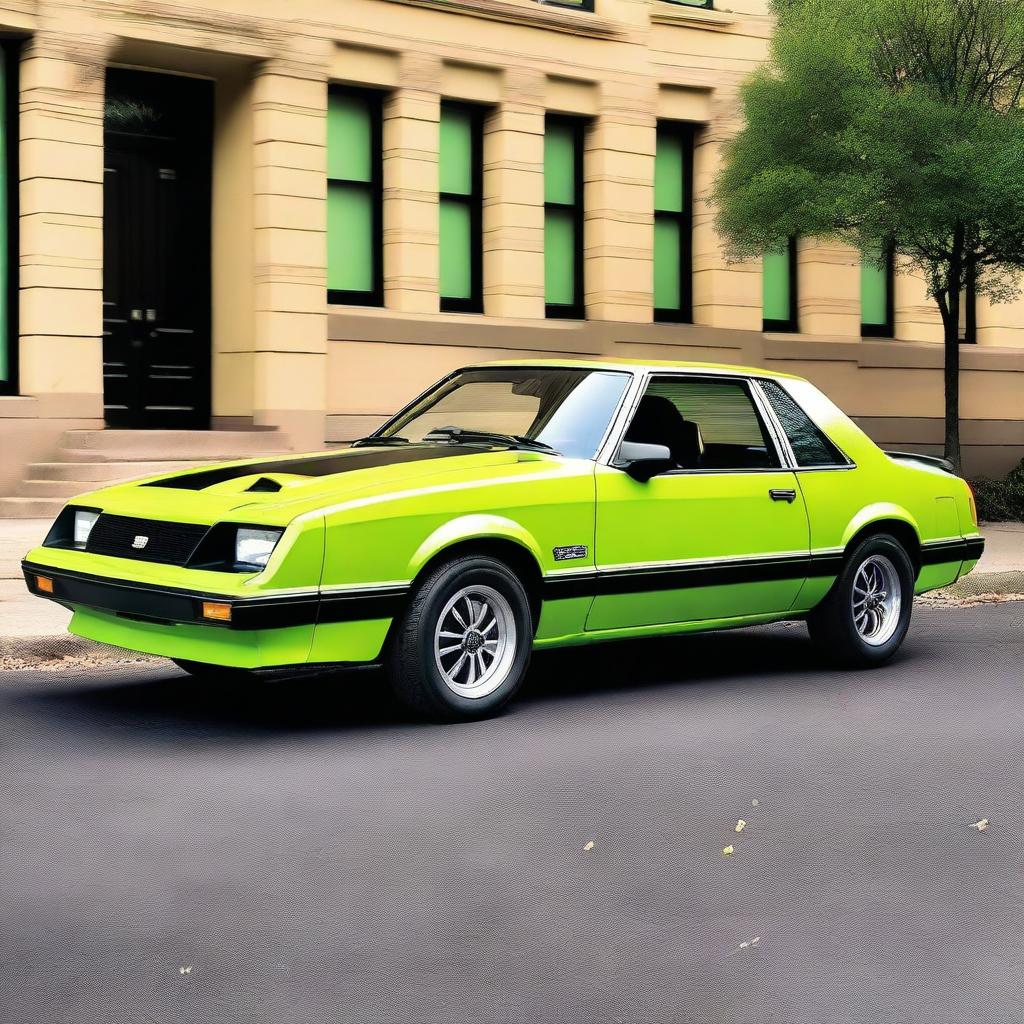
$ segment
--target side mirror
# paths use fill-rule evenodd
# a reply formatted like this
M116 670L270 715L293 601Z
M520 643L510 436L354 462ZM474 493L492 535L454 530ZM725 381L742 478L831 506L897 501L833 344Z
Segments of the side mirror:
M613 465L617 468L621 469L638 482L647 482L653 477L674 469L675 465L668 447L663 445L623 441L620 446Z

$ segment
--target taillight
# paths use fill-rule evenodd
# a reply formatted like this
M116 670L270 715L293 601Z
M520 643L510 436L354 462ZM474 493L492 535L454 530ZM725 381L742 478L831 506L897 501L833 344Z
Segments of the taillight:
M978 528L979 524L976 500L970 484L965 481L968 493L969 507L972 521L975 527Z

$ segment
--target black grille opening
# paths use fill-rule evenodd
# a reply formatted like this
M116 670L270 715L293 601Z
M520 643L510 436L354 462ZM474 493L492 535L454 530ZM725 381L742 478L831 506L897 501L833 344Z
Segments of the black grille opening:
M170 522L102 513L91 531L86 549L90 553L172 565L185 565L209 529L206 525Z

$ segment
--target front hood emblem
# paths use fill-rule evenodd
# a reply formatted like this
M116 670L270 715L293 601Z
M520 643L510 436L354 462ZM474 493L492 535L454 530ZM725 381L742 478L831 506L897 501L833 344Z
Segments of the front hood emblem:
M140 535L136 535L133 540L132 544L132 548L136 550L143 550L147 545L149 540L149 536Z

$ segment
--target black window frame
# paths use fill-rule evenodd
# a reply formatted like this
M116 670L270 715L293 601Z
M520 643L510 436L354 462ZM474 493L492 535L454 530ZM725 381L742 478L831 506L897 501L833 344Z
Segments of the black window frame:
M787 320L762 319L762 331L768 333L799 333L799 322L798 301L799 297L798 278L798 237L794 235L787 239L789 270L789 300L790 316Z
M328 88L329 95L345 95L358 97L369 102L371 111L371 131L370 136L371 156L371 180L367 185L371 197L372 227L371 258L373 263L371 275L373 284L369 290L327 289L327 303L333 305L353 305L375 307L384 307L383 200L383 110L386 93L381 90L332 83ZM337 179L327 176L328 192L332 181L344 182L349 185L366 183L354 182L349 179Z
M861 323L861 338L883 338L892 339L895 335L895 249L890 245L885 254L885 266L887 295L886 300L886 323L879 325Z
M963 337L959 337L959 323L958 327L959 344L977 345L977 271L973 261L968 267L966 277L966 283L961 300L966 306L965 313L965 329Z
M689 7L697 9L711 10L714 6L714 0L703 0L703 2L692 2L692 0L662 0L662 2L672 3L675 6Z
M19 317L20 295L19 275L20 261L19 226L20 221L19 188L20 86L20 59L23 41L11 38L0 40L5 55L5 105L0 114L6 119L7 137L5 168L5 195L7 206L7 280L0 283L7 301L7 338L0 341L7 346L8 378L0 381L0 396L15 396L20 394L20 340Z
M471 116L471 192L468 196L460 193L447 193L439 190L439 218L440 214L440 202L445 200L458 202L469 207L470 215L471 247L470 260L471 293L468 299L441 296L439 283L439 309L444 312L484 313L483 292L483 146L485 121L491 109L487 106L466 101L441 99L441 117L445 108L462 110Z
M593 13L595 8L595 0L583 0L579 3L574 3L569 0L538 0L539 3L545 6L553 6Z
M657 138L663 133L676 135L683 146L683 210L679 212L654 210L655 226L659 219L675 221L679 225L680 237L680 305L678 309L654 307L653 318L655 322L668 323L693 323L693 205L694 201L693 178L694 150L697 126L690 122L659 120L656 127Z
M584 187L584 155L586 131L589 122L586 117L548 112L545 116L545 136L551 124L561 124L572 128L574 139L573 204L554 203L544 200L545 222L548 208L572 211L573 216L574 246L573 302L569 305L545 303L545 319L586 320L584 257L585 251L584 240L585 218ZM547 240L545 236L544 246L546 255Z

